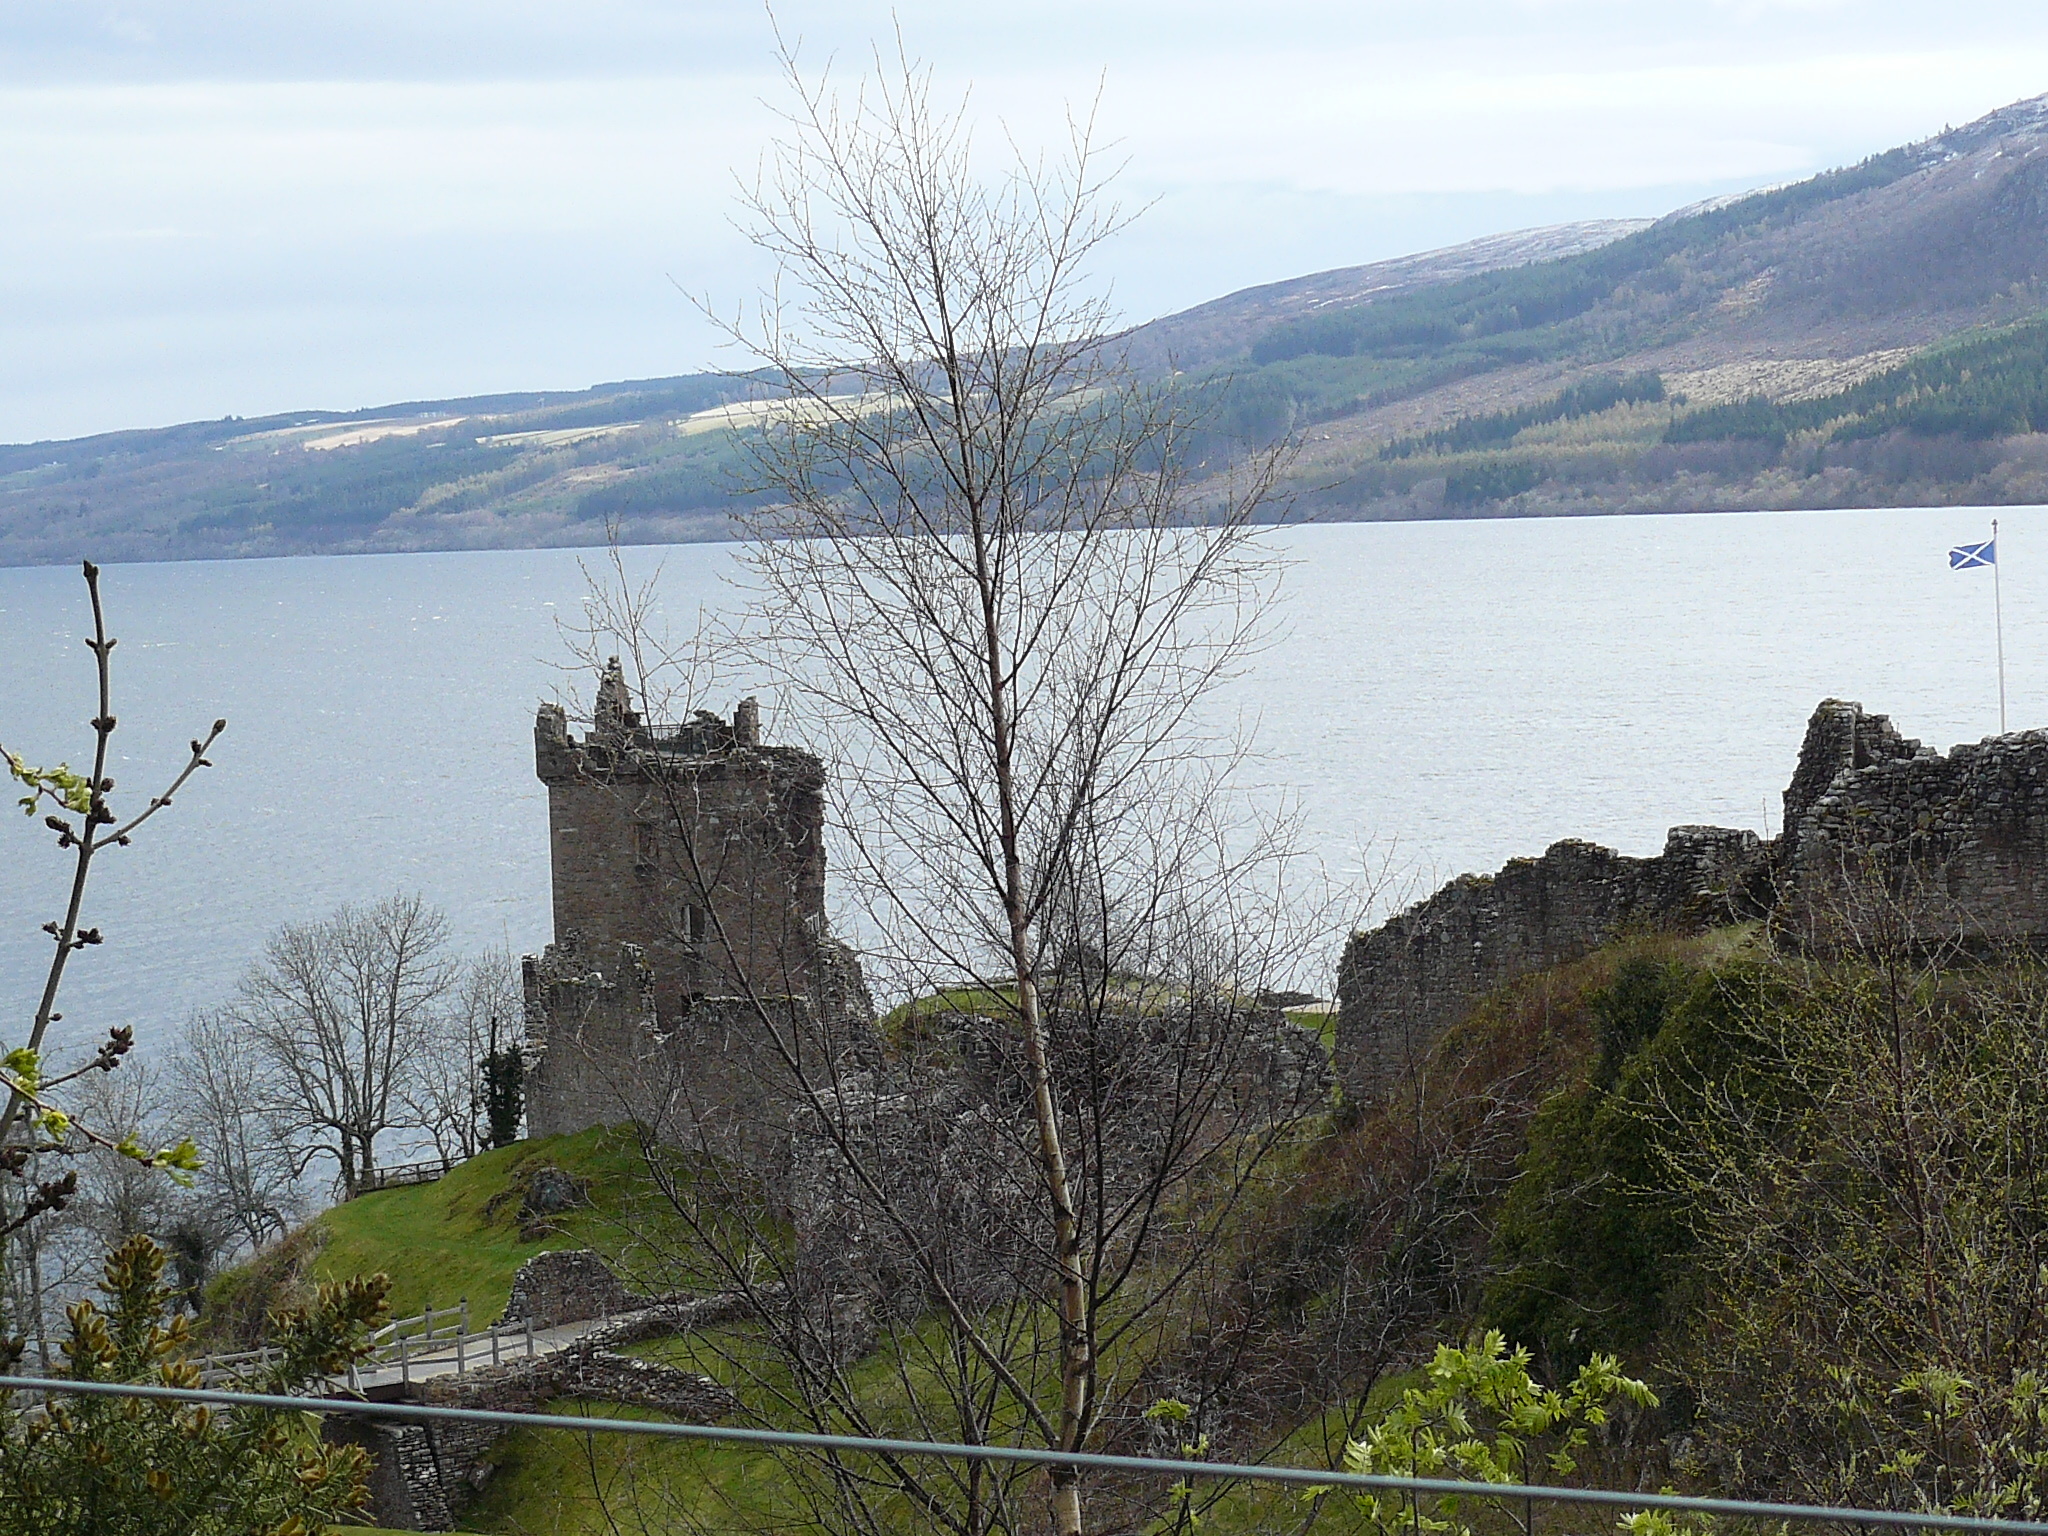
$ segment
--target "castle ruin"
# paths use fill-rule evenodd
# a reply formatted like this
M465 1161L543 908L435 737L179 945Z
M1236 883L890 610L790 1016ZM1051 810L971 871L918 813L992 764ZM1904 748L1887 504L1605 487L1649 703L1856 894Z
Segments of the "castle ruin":
M789 1127L813 1105L776 1100L880 1065L872 1009L855 957L829 935L824 912L824 765L806 750L762 744L755 701L743 700L729 720L703 712L668 732L643 725L615 660L603 675L589 732L575 737L560 706L541 705L535 723L536 768L549 793L555 941L525 964L529 1046L528 1125L537 1137L635 1119L712 1137L721 1149L787 1156ZM1811 716L1773 840L1743 829L1677 826L1659 856L1641 859L1569 839L1487 876L1467 875L1345 945L1338 968L1337 1076L1353 1105L1381 1101L1488 992L1634 932L1696 932L1735 921L1766 920L1788 942L1824 945L1873 889L1922 937L1985 944L2048 939L2048 730L2013 733L1938 754L1855 703L1827 699ZM945 1021L966 1040L975 1020Z
M529 1048L528 1119L532 1135L556 1134L638 1117L745 1120L769 1065L758 1058L779 1030L790 1044L812 1043L821 1020L869 1025L865 988L852 955L829 936L824 910L823 765L801 748L762 744L757 702L743 699L729 721L705 711L666 733L642 723L616 657L600 677L590 730L578 739L559 704L541 704L535 722L536 772L548 790L555 941L525 964Z
M1694 932L1729 922L1767 918L1789 942L1825 945L1874 893L1921 938L1984 945L2048 938L2048 731L2015 732L1938 754L1852 701L1825 700L1811 717L1784 803L1782 833L1768 842L1745 830L1692 826L1673 828L1661 856L1635 859L1583 841L1559 841L1538 858L1515 859L1493 876L1465 875L1371 931L1352 934L1339 963L1336 1068L1349 1100L1372 1104L1424 1063L1433 1044L1487 993L1526 975L1574 960L1631 931Z

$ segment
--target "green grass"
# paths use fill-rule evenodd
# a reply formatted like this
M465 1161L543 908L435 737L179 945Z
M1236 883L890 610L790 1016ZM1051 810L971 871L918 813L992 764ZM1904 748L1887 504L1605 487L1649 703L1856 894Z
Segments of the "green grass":
M436 1185L384 1192L330 1212L320 1221L327 1240L314 1271L327 1276L373 1266L393 1273L401 1308L470 1296L473 1317L499 1305L517 1264L547 1247L613 1245L646 1182L638 1149L626 1134L592 1132L488 1153ZM496 1471L460 1523L465 1530L515 1536L544 1531L569 1536L810 1530L804 1469L767 1451L744 1446L529 1429L504 1437L493 1454ZM748 1411L743 1421L796 1425L786 1365L750 1325L736 1324L634 1346L631 1353L711 1376L737 1392ZM910 1399L943 1399L926 1362L883 1349L847 1367L848 1385L880 1430L922 1439ZM589 1180L599 1209L573 1214L557 1236L530 1242L518 1237L516 1207L521 1175L544 1162ZM1247 1485L1229 1490L1203 1510L1202 1530L1230 1535L1299 1530L1310 1512L1295 1490ZM1557 975L1564 989L1592 987L1624 952L1679 950L1704 961L1727 956L1753 941L1750 928L1735 928L1688 940L1632 939ZM1314 1149L1307 1144L1282 1151L1247 1223L1265 1233L1303 1215L1289 1206L1300 1186L1293 1174ZM1297 1426L1268 1456L1277 1464L1321 1466L1341 1440L1341 1412L1334 1408ZM1005 1000L965 988L909 1004L894 1017L905 1027L940 1009L998 1012ZM1364 1529L1364 1518L1348 1500L1331 1497L1318 1511L1312 1530L1344 1536ZM549 1412L642 1421L655 1415L616 1405L563 1400ZM1514 1020L1493 1017L1520 998L1511 988L1468 1029L1507 1028ZM1295 1021L1328 1032L1335 1024L1334 1008L1295 1012ZM1389 1376L1373 1392L1375 1406L1389 1403L1413 1378ZM1200 1308L1192 1306L1171 1328L1199 1329ZM1112 1374L1130 1375L1137 1361L1105 1360ZM1117 1500L1105 1489L1097 1505L1105 1514ZM906 1509L901 1529L923 1528Z
M494 1455L497 1471L459 1523L462 1530L512 1536L541 1531L567 1536L621 1536L809 1530L790 1467L769 1451L731 1444L678 1442L566 1431L520 1430L501 1441ZM1298 1529L1309 1511L1298 1489L1242 1484L1201 1505L1201 1529L1235 1536ZM744 1392L746 1371L776 1372L765 1350L736 1372L730 1362L748 1353L741 1330L722 1330L719 1340L676 1339L635 1347L631 1352L709 1374ZM1267 1458L1276 1465L1324 1465L1325 1446L1341 1442L1341 1416L1334 1411L1298 1428ZM878 1404L902 1392L889 1363L880 1355L854 1365L851 1375L863 1396ZM1367 1529L1363 1516L1342 1497L1325 1500L1313 1531L1339 1536ZM550 1406L549 1412L645 1421L655 1415L614 1405L563 1401ZM1384 1379L1372 1395L1376 1405L1386 1406L1418 1373ZM921 1529L906 1509L902 1530Z
M518 1431L501 1442L494 1456L497 1471L462 1521L463 1529L517 1535L535 1530L577 1536L634 1532L683 1533L807 1529L790 1468L773 1452L735 1444L697 1443L536 1429ZM759 1419L787 1421L773 1401L791 1387L786 1364L746 1325L727 1325L689 1336L651 1341L628 1348L631 1354L707 1375L734 1390ZM862 1399L884 1405L902 1391L886 1358L876 1355L849 1368ZM561 1401L548 1412L643 1421L658 1417L650 1413L616 1405Z
M1326 1049L1334 1049L1339 1013L1335 1006L1324 1009L1309 1009L1289 1010L1286 1015L1289 1022L1313 1032L1319 1037Z
M792 1528L787 1475L773 1453L730 1444L691 1443L621 1435L521 1429L503 1439L494 1453L495 1474L458 1525L463 1530L523 1536L536 1531L562 1536L617 1536L618 1532L717 1532ZM549 1405L549 1413L616 1419L653 1420L655 1413L620 1405L564 1400Z
M1014 991L1002 991L965 986L933 992L898 1005L879 1019L877 1027L884 1039L899 1042L916 1032L926 1021L948 1014L975 1014L1009 1017L1014 1015L1017 1005Z
M251 1302L284 1299L292 1283L381 1271L392 1277L392 1309L401 1314L468 1299L473 1323L487 1322L502 1309L514 1272L529 1258L548 1249L594 1246L609 1251L630 1227L646 1231L649 1182L639 1146L629 1131L596 1131L524 1143L479 1156L435 1183L384 1191L335 1207L314 1220L285 1250L226 1279ZM806 1494L791 1481L803 1473L767 1451L737 1445L692 1443L562 1431L522 1430L503 1438L492 1455L496 1471L460 1523L464 1529L516 1536L543 1531L570 1536L614 1536L627 1531L720 1532L805 1529ZM757 1422L795 1422L782 1404L790 1388L786 1365L744 1325L634 1346L633 1353L712 1376L739 1392ZM885 1430L922 1437L906 1394L939 1397L938 1384L920 1361L907 1364L907 1379L886 1350L848 1368L854 1391ZM559 1219L560 1230L528 1239L520 1234L520 1199L533 1170L558 1167L587 1184L593 1205ZM646 1420L657 1415L619 1405L562 1399L549 1413ZM925 1005L989 1008L989 995L958 991ZM1218 1519L1220 1529L1254 1529ZM904 1530L917 1528L906 1509Z
M256 1328L267 1309L295 1300L307 1283L383 1272L391 1279L390 1310L400 1316L468 1301L472 1326L486 1325L504 1309L515 1272L530 1258L547 1250L608 1246L623 1211L656 1204L638 1145L630 1130L619 1128L523 1142L477 1156L436 1182L382 1191L331 1208L277 1246L218 1277L208 1289L207 1314L229 1332ZM558 1167L586 1185L591 1204L553 1218L546 1229L522 1233L521 1203L528 1177L539 1167ZM660 1225L657 1212L642 1212L642 1223Z
M541 1251L589 1246L608 1219L605 1213L643 1190L645 1177L638 1146L629 1132L592 1129L573 1136L527 1141L480 1155L434 1183L382 1191L335 1206L315 1220L325 1240L311 1270L316 1279L336 1279L379 1271L391 1276L393 1315L414 1314L428 1305L447 1306L467 1297L475 1325L494 1319L506 1304L512 1279L520 1265ZM521 1176L541 1166L554 1166L589 1184L593 1206L557 1217L555 1234L528 1239L520 1235Z

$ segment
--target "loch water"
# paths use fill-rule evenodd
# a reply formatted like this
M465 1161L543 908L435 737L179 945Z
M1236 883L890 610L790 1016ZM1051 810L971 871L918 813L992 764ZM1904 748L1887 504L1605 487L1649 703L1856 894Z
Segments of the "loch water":
M1261 751L1246 773L1254 793L1298 805L1311 842L1337 874L1390 867L1395 891L1413 892L1577 835L1639 855L1659 850L1667 826L1696 821L1773 832L1807 714L1825 696L1855 698L1941 750L1998 729L1991 570L1950 571L1945 550L1989 535L1990 510L1941 509L1324 525L1272 534L1290 558L1274 642L1212 702L1219 717L1256 719ZM564 684L557 617L574 616L587 586L576 551L524 551L110 566L102 579L116 650L116 806L145 800L177 771L188 739L219 714L231 722L206 771L133 846L101 857L85 917L108 937L74 961L60 1037L73 1043L127 1022L146 1049L226 992L275 926L404 889L446 910L461 944L534 950L550 936L544 797L532 771L532 708ZM34 762L87 759L93 701L83 584L74 568L0 569L0 743ZM39 925L60 913L69 869L39 821L0 818L0 1042L24 1034L49 952ZM2048 726L2048 508L2001 508L2000 574L2010 727ZM628 551L633 572L662 565L664 602L676 614L732 604L730 545Z

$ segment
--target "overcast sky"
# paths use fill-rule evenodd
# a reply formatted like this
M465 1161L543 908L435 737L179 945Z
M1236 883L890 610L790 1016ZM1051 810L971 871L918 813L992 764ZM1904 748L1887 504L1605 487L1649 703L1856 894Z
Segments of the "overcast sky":
M728 224L732 185L772 132L770 34L764 11L738 0L0 0L0 442L195 419L512 389L566 388L728 364L675 286L736 302L762 274ZM1155 206L1108 255L1105 272L1126 315L1143 319L1256 283L1563 219L1658 214L1705 195L1808 175L2048 90L2048 7L2034 0L1347 0L1006 0L792 3L776 13L810 59L854 68L894 19L943 81L1027 140L1051 130L1063 102L1102 93L1103 119L1127 158L1126 196Z

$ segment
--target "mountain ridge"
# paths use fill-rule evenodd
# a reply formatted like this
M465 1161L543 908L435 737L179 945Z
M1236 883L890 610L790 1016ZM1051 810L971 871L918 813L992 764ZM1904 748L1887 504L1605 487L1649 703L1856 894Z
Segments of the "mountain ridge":
M1816 177L1678 209L1658 220L1599 220L1509 232L1437 250L1251 286L1133 328L1123 337L1135 361L1214 391L1217 452L1290 434L1301 440L1286 515L1319 519L1504 515L2048 500L2048 408L2029 328L2048 317L2048 94ZM559 391L508 392L346 411L304 411L0 447L0 563L134 560L577 544L698 540L731 536L730 420L719 412L748 393L743 378L701 373ZM1976 346L1975 364L1949 366L1941 349Z

